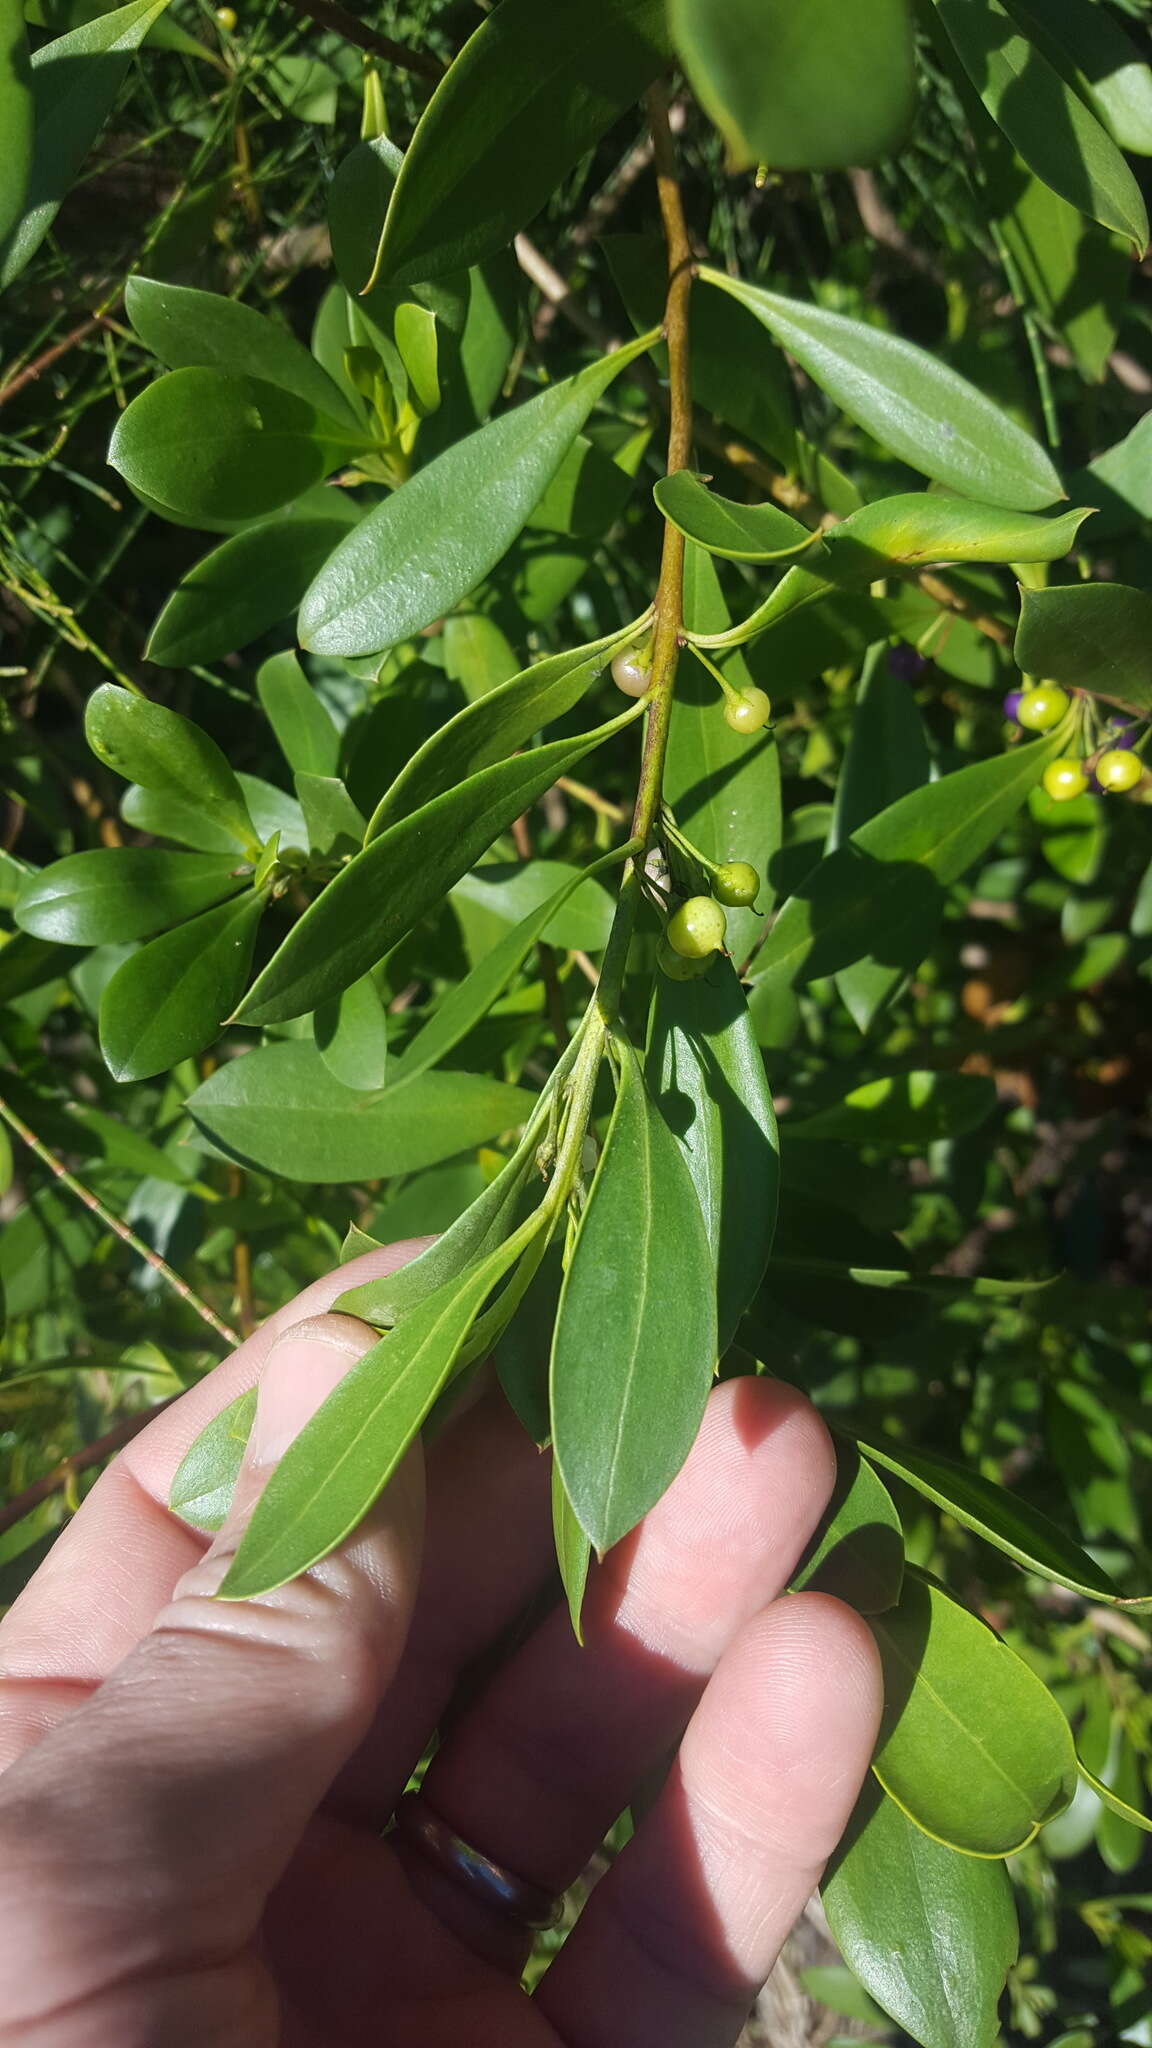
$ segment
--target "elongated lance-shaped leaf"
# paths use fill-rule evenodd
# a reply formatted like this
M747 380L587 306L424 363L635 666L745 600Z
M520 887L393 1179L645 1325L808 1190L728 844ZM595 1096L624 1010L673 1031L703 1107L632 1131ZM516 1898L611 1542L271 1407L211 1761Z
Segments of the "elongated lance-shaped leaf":
M249 890L244 896L209 910L155 939L125 960L108 982L100 1002L99 1023L101 1050L108 1068L119 1082L140 1080L163 1072L214 1043L247 978L259 923L267 902L266 894Z
M1038 591L1024 590L1015 649L1017 663L1025 673L1081 689L1139 711L1152 710L1152 596L1143 590L1117 583L1081 583Z
M842 1599L864 1614L883 1612L900 1598L904 1567L904 1538L899 1514L885 1486L851 1441L836 1436L837 1482L821 1523L792 1580L790 1590L816 1589Z
M653 1098L679 1146L692 1178L712 1252L717 1299L718 1347L721 1356L733 1337L742 1314L759 1288L771 1249L779 1190L779 1150L771 1091L739 981L729 961L720 956L705 977L683 983L658 975L651 1016L646 1071Z
M504 247L547 201L560 181L662 69L670 55L661 0L553 0L542 10L534 0L504 0L466 43L424 112L402 166L384 226L373 283L409 284L466 267Z
M999 2037L998 2006L1008 1972L1018 1956L1019 1939L1012 1886L1002 1862L966 1856L926 1835L874 1782L866 1785L844 1840L827 1871L821 1894L834 1939L861 1985L922 2048L990 2048Z
M255 377L294 394L315 410L359 428L339 387L305 347L272 318L224 295L139 276L128 279L124 305L135 332L169 369L202 366Z
M286 1583L338 1546L356 1527L384 1489L442 1389L447 1385L473 1321L493 1289L510 1269L532 1232L520 1231L469 1272L438 1289L356 1363L282 1457L260 1499L219 1594L226 1599L253 1597Z
M131 56L163 12L169 0L131 0L128 5L110 11L43 45L30 59L34 120L30 165L27 161L26 106L22 99L15 107L11 142L25 171L22 211L4 247L0 235L0 290L20 274L46 235L92 143L115 102ZM8 125L3 126L5 156L11 144ZM8 112L8 103L0 99L0 111Z
M693 1181L679 1147L648 1095L634 1050L621 1042L617 1102L563 1286L551 1360L552 1441L567 1494L580 1526L601 1553L627 1533L660 1497L686 1458L699 1426L716 1361L715 1281L711 1250Z
M366 839L374 839L387 827L482 768L511 755L543 727L576 706L619 649L630 644L631 630L615 633L585 647L553 655L514 676L456 714L430 736L410 758L377 805L368 824Z
M229 538L183 573L154 622L145 650L146 658L160 666L181 667L208 663L249 644L295 611L312 579L349 526L354 525L363 511L346 492L319 485L268 519Z
M85 709L85 733L91 749L107 767L158 796L206 813L247 851L260 844L242 789L220 748L200 727L169 708L114 684L103 684L91 695Z
M552 1519L555 1553L574 1633L578 1642L583 1644L581 1613L591 1559L592 1547L576 1516L565 1489L558 1462L554 1459L552 1463Z
M270 1023L301 1014L337 994L378 962L473 864L501 831L586 753L629 723L644 707L638 704L591 732L545 745L490 767L390 827L347 864L309 908L255 982L237 1013L246 1022Z
M749 505L727 499L710 490L702 478L689 470L678 470L659 480L653 490L654 500L664 517L687 537L714 554L729 559L766 563L808 551L808 558L823 553L820 533L811 531L772 503Z
M1026 511L1042 509L1063 495L1060 479L1043 448L981 392L932 355L905 340L814 305L782 297L710 269L701 270L701 280L726 291L745 305L843 411L913 468L985 503Z
M15 922L26 932L61 943L100 945L145 938L202 911L249 886L252 872L230 855L183 853L144 847L112 847L70 855L24 880L14 907Z
M595 405L619 372L649 348L656 336L648 334L511 410L450 447L365 517L335 552L307 592L298 625L303 645L319 653L361 655L384 649L423 630L469 594L505 554Z
M1081 1758L1077 1756L1077 1768L1079 1775L1108 1809L1134 1828L1152 1834L1152 1819L1121 1796L1101 1778L1089 1769ZM1139 1783L1139 1771L1137 1765L1136 1778Z
M1049 519L932 492L915 492L880 500L861 508L825 532L829 575L840 578L856 567L860 577L872 580L880 562L1003 563L1056 561L1069 552L1092 508L1072 509Z
M185 1455L173 1478L167 1503L171 1511L193 1527L208 1534L219 1530L227 1517L256 1410L257 1391L254 1386L242 1393L208 1423Z
M838 778L826 850L831 852L873 816L929 781L931 760L923 723L909 684L891 671L888 643L878 642L868 652L857 693L848 745Z

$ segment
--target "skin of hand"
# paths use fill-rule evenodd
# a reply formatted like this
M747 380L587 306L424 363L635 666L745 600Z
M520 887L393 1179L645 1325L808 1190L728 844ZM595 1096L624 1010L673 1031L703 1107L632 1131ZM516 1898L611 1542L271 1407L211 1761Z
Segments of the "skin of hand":
M404 1263L423 1241L376 1251L313 1285L150 1426L109 1466L0 1627L0 2044L6 2048L499 2048L719 2048L731 2043L848 1819L872 1751L882 1703L877 1657L867 1625L838 1601L812 1592L779 1597L826 1505L836 1465L827 1430L801 1394L771 1380L735 1380L714 1388L694 1450L663 1501L591 1574L579 1648L564 1608L539 1597L550 1581L549 1469L491 1385L465 1403L426 1453L414 1448L370 1517L342 1549L292 1585L246 1604L213 1599L270 1466L375 1335L352 1318L324 1313L344 1288ZM415 1852L381 1834L434 1729L441 1729L425 1792L441 1819L495 1860L554 1893L575 1881L620 1813L672 1761L658 1791L531 2000L518 1984L530 1940ZM177 1464L211 1415L258 1380L258 1413L231 1520L210 1545L164 1506Z

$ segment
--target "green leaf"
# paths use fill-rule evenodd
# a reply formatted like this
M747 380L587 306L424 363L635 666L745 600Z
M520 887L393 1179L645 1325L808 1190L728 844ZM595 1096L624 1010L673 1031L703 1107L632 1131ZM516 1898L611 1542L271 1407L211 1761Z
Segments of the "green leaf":
M1148 244L1148 217L1137 182L1111 136L1068 83L1019 29L998 0L985 0L976 8L967 0L935 0L940 17L962 63L987 110L1024 161L1043 182L1087 216L1128 238L1140 257Z
M383 831L344 867L300 919L256 981L239 1013L245 1022L274 1023L317 1007L377 964L426 912L438 903L503 829L595 745L625 726L641 707L637 705L592 732L538 747L526 755L492 765Z
M905 796L865 824L809 872L799 890L786 902L754 965L753 988L774 989L840 971L858 961L875 961L882 989L893 986L920 961L931 942L942 909L943 893L995 840L1067 741L1059 730L1041 740L965 767Z
M296 610L307 588L348 527L355 524L363 509L341 490L319 486L271 518L224 541L181 576L154 622L145 651L146 658L164 667L179 667L210 663L249 644Z
M1085 485L1099 495L1110 527L1119 521L1121 527L1134 525L1141 520L1152 519L1152 413L1146 413L1122 439L1093 460L1084 474Z
M370 445L346 422L321 413L306 401L263 380L204 367L190 367L171 372L140 392L120 415L109 446L108 461L134 489L161 511L168 508L190 520L256 518L273 511L315 484L347 456Z
M231 1158L298 1181L324 1183L381 1178L431 1165L523 1123L534 1102L528 1093L471 1073L428 1073L408 1085L369 1097L336 1081L314 1046L304 1040L269 1045L222 1064L188 1099L187 1108L200 1129Z
M983 1076L914 1069L861 1084L836 1104L785 1126L788 1141L842 1139L858 1144L909 1146L921 1149L940 1139L959 1137L979 1127L995 1110L997 1098L994 1081Z
M493 620L479 612L460 612L446 620L443 637L445 671L451 680L459 682L469 703L486 696L519 674L518 661L507 639Z
M716 1319L712 1257L697 1196L680 1148L648 1097L636 1054L621 1042L617 1102L566 1274L553 1343L550 1383L554 1453L576 1518L596 1549L602 1553L634 1527L675 1477L695 1439L716 1363Z
M462 1279L452 1281L429 1297L353 1366L281 1458L261 1496L219 1594L232 1599L257 1597L304 1571L349 1536L383 1490L452 1373L476 1314L516 1256L511 1239Z
M156 796L194 807L226 830L239 846L250 852L259 843L243 791L219 747L201 728L167 707L115 685L103 684L94 691L85 708L85 732L90 748L106 766Z
M670 24L676 48L696 94L726 140L730 171L764 165L777 170L820 170L869 164L901 147L916 111L912 21L908 0L824 0L814 22L810 7L780 0L670 0Z
M1029 799L1029 812L1040 829L1040 848L1046 863L1065 879L1084 885L1093 882L1099 873L1108 844L1108 820L1106 808L1090 789L1070 800L1056 801L1042 788L1032 790Z
M1069 552L1090 509L1071 510L1051 520L929 492L902 494L866 505L823 534L829 553L828 572L833 575L854 570L870 579L877 574L876 558L918 565L928 562L1046 562L1058 560Z
M505 554L585 420L618 373L647 349L652 337L644 337L507 412L449 448L365 516L337 550L306 594L298 622L302 643L316 652L351 655L377 652L419 632L465 598Z
M871 818L929 781L931 761L923 725L910 686L892 671L887 643L877 643L868 653L856 699L848 745L837 782L826 851L832 852Z
M4 0L0 8L0 131L6 140L0 168L0 264L11 233L24 213L34 145L34 106L32 76L21 0Z
M1121 149L1152 155L1152 69L1111 12L1086 0L1009 0L1010 11L1043 51L1078 88Z
M1152 1822L1144 1812L1136 1807L1090 1770L1081 1759L1077 1757L1077 1768L1080 1776L1107 1808L1134 1829L1152 1833ZM1138 1763L1134 1772L1130 1774L1134 1790L1138 1789L1140 1783Z
M99 1019L101 1051L112 1076L120 1082L148 1079L214 1043L245 985L266 897L249 892L241 899L211 910L144 946L117 969L101 997Z
M388 1055L387 1014L372 978L365 976L315 1013L314 1024L315 1041L328 1072L347 1089L378 1092L385 1084Z
M333 777L337 772L340 750L340 735L331 717L305 675L295 654L288 650L265 661L256 675L257 694L286 760L294 771L318 777Z
M1025 304L1062 336L1083 375L1096 383L1103 378L1123 313L1133 266L1126 246L1088 219L1032 174L991 124L980 142L980 153L993 214L992 227L1016 272L1015 288ZM1104 12L1093 4L1092 12L1103 28Z
M898 1606L870 1621L884 1666L886 1707L873 1769L885 1789L926 1833L970 1855L997 1857L1018 1851L1070 1800L1075 1788L1075 1751L1064 1714L1036 1676L988 1627L925 1579L909 1571Z
M256 1410L257 1389L253 1386L227 1405L201 1432L181 1462L172 1481L168 1501L169 1509L186 1523L206 1534L218 1532L227 1517Z
M563 1278L562 1246L551 1242L518 1307L494 1348L493 1361L501 1389L523 1427L541 1449L549 1443L551 1427L548 1380L549 1356ZM587 1542L580 1531L580 1542Z
M232 375L241 373L296 396L307 408L355 430L356 423L342 392L310 352L278 322L231 298L137 275L129 279L125 291L125 309L136 333L170 370L204 366Z
M552 1465L552 1517L554 1544L558 1567L568 1606L573 1629L577 1642L583 1644L581 1613L591 1559L592 1547L580 1524L566 1492L558 1463L554 1458Z
M297 773L294 779L296 790L307 828L309 849L320 859L342 858L359 851L364 841L365 821L339 777Z
M577 948L590 952L602 951L607 944L614 913L614 901L598 883L574 897L576 883L588 873L561 861L533 860L513 863L485 863L462 878L452 891L452 903L479 910L485 918L507 923L519 922L545 902L555 906L539 936L557 948Z
M1086 583L1022 593L1020 622L1014 649L1016 663L1027 674L1083 690L1138 711L1152 710L1152 597L1144 591L1118 583Z
M1001 1862L965 1857L922 1833L884 1792L868 1786L820 1890L834 1942L865 1989L922 2048L990 2048L999 2038L998 2006L1008 1972L1017 1959L1019 1941L1012 1885Z
M678 530L713 554L738 561L767 562L810 549L819 556L822 538L770 503L746 505L718 496L708 489L702 478L689 470L681 470L659 480L652 491L659 510Z
M247 887L251 874L237 867L235 858L130 847L101 849L72 855L29 877L21 889L14 912L18 925L35 936L73 945L102 945L147 937L200 912Z
M651 1095L675 1139L694 1186L711 1251L717 1307L718 1352L723 1355L764 1275L775 1226L779 1190L779 1150L771 1092L738 978L730 962L722 957L704 978L682 983L657 975L645 1068Z
M774 737L766 732L753 740L732 731L724 720L721 696L714 678L685 648L677 678L664 781L665 796L681 828L712 861L749 860L765 880L755 909L733 909L728 912L727 943L735 963L740 967L760 941L775 897L769 874L783 836L780 760ZM728 629L730 617L713 561L704 550L689 542L686 552L684 580L684 617L692 630L709 633ZM754 681L740 651L719 657L726 679L739 690Z
M1023 511L1041 510L1063 495L1059 477L1042 447L987 397L934 356L907 341L824 308L785 298L705 267L700 278L731 294L748 308L842 410L893 453L924 474L989 504Z
M368 824L368 840L479 770L507 759L543 728L576 706L609 664L615 653L630 642L628 633L617 632L589 645L548 657L471 703L431 734L412 755L381 798Z
M850 1441L836 1436L837 1482L822 1521L792 1580L790 1591L809 1589L825 1592L845 1601L864 1614L881 1613L899 1600L904 1572L904 1541L900 1518L886 1488Z
M500 248L539 211L564 176L634 102L665 64L669 56L661 0L556 0L542 12L535 0L503 0L503 6L482 23L453 63L422 116L400 172L383 231L377 262L378 277L397 286L467 267Z
M570 875L554 892L533 907L509 933L483 954L470 973L447 992L436 1010L392 1066L394 1084L409 1079L435 1065L480 1022L523 963L532 947L541 939L582 884L600 868L614 863L619 857L613 853L590 868ZM536 868L558 868L560 863L535 863Z
M168 0L131 0L129 4L97 17L48 43L34 53L30 62L34 126L22 215L0 253L0 290L19 275L47 234L62 201L74 183L87 152L115 102L132 54L162 13ZM12 140L22 167L27 161L27 111L17 108ZM9 145L9 130L4 126L5 150ZM7 117L9 103L0 102Z
M1100 1602L1124 1604L1112 1578L1058 1526L1026 1500L965 1467L923 1449L911 1449L886 1438L878 1439L866 1432L857 1437L869 1457L898 1476L964 1526L1016 1560L1025 1569Z

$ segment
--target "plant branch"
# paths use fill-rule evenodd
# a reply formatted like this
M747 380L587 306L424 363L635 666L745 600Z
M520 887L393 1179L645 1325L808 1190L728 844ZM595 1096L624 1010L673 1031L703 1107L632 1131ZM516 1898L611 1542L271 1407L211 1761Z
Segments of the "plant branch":
M390 62L399 69L438 83L447 69L438 59L394 41L371 28L333 0L285 0L294 12L331 30L348 42Z
M166 1261L141 1239L89 1189L72 1174L10 1105L0 1097L0 1117L41 1161L62 1185L100 1219L104 1226L118 1237L215 1331L233 1348L241 1343L240 1334L224 1321Z

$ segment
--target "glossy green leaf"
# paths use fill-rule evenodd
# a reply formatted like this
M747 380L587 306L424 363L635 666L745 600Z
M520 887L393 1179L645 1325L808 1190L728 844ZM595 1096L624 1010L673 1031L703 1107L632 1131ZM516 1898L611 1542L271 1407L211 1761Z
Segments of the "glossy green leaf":
M1136 1807L1109 1784L1094 1774L1079 1757L1077 1763L1079 1775L1108 1809L1135 1830L1152 1833L1152 1822L1144 1811ZM1133 1777L1134 1786L1139 1788L1139 1769L1137 1764Z
M552 1463L552 1519L555 1554L574 1632L578 1642L583 1644L581 1613L592 1553L592 1545L581 1527L566 1491L558 1462L554 1459Z
M995 1111L997 1096L994 1082L985 1076L914 1069L864 1083L835 1104L808 1117L787 1123L788 1141L840 1139L859 1144L925 1147L942 1138L955 1138L979 1127Z
M631 1529L662 1494L683 1463L697 1432L716 1363L716 1320L712 1255L693 1181L678 1145L648 1095L632 1048L621 1044L618 1098L564 1281L553 1345L550 1382L554 1453L576 1518L596 1549L602 1553Z
M367 976L354 983L314 1014L314 1039L327 1069L344 1086L352 1090L379 1091L386 1083L388 1056L388 1032L386 1011L374 982Z
M153 795L197 808L226 830L239 846L249 851L258 841L243 791L219 747L199 726L168 708L113 684L103 684L94 691L85 708L85 732L90 748L103 763L130 782L137 783Z
M384 649L422 630L468 595L507 551L577 433L614 378L651 343L644 337L496 418L444 452L370 512L340 546L310 588L300 611L302 644L320 653L355 655Z
M185 1523L208 1535L221 1529L228 1513L256 1411L257 1390L254 1386L235 1398L201 1432L181 1462L172 1481L168 1499L169 1509Z
M628 643L628 634L618 632L589 645L548 657L490 691L443 724L412 755L378 803L367 828L369 839L478 771L511 756L544 727L574 708L608 666L616 651Z
M1076 584L1037 591L1022 591L1020 624L1015 643L1015 661L1025 673L1086 691L1140 711L1152 710L1152 595L1117 582Z
M720 1355L732 1341L742 1314L759 1287L771 1250L779 1192L779 1150L771 1092L738 978L729 961L721 957L707 976L683 983L657 976L645 1066L650 1093L677 1143L695 1189L712 1256Z
M1009 11L1041 49L1072 79L1121 149L1152 155L1152 68L1111 11L1086 0L1009 0Z
M407 1086L369 1096L338 1083L312 1043L288 1041L266 1046L223 1064L189 1098L187 1108L201 1130L230 1157L297 1181L316 1182L374 1179L418 1170L471 1147L525 1121L534 1099L525 1092L474 1074L429 1073Z
M158 1074L214 1043L245 985L265 898L250 892L242 898L206 912L147 944L119 966L103 993L99 1014L100 1044L107 1067L118 1081L136 1081Z
M249 644L295 611L311 581L362 509L342 490L317 487L269 519L232 536L186 571L176 584L153 625L145 651L147 658L161 666L178 667L206 664Z
M985 0L976 8L967 0L936 0L936 7L958 55L990 115L1036 175L1071 204L1106 227L1126 236L1141 256L1148 243L1148 217L1138 184L1114 141L1080 97L1021 30L998 0Z
M549 1356L563 1278L563 1257L560 1243L550 1243L524 1297L493 1350L493 1362L501 1389L517 1417L533 1441L542 1448L549 1444L551 1427L548 1380ZM588 1543L581 1530L580 1542Z
M504 828L596 744L624 727L641 707L636 705L595 731L543 746L483 770L386 829L344 867L300 919L254 984L240 1012L245 1022L277 1022L315 1008L377 964L426 912L436 905Z
M1060 732L972 764L907 795L870 820L816 866L784 906L755 963L753 988L795 984L871 959L891 987L919 963L937 927L945 889L991 846L1066 742Z
M877 573L875 557L917 565L932 562L1045 562L1058 560L1070 551L1090 509L1071 510L1049 520L930 492L920 492L883 499L863 507L824 533L830 575L853 571L871 577Z
M1109 838L1107 809L1089 789L1079 797L1057 801L1042 788L1032 790L1029 799L1029 812L1040 829L1040 849L1047 864L1066 879L1084 886L1095 881L1104 858Z
M45 237L94 140L114 104L132 55L163 11L168 0L129 0L129 4L101 15L46 44L33 54L30 64L34 125L21 216L0 252L0 290L19 275ZM23 168L27 147L26 110L17 109L12 139ZM9 129L4 127L5 152L9 145Z
M499 1248L470 1273L434 1293L355 1364L285 1452L263 1492L220 1592L222 1598L247 1598L266 1592L305 1570L349 1535L383 1490L441 1390L449 1380L474 1318L515 1257L509 1243Z
M850 1441L836 1436L837 1474L836 1486L812 1542L791 1581L791 1591L808 1589L825 1592L844 1600L864 1614L879 1613L894 1605L900 1597L904 1567L904 1541L900 1518L886 1488Z
M364 840L365 821L338 776L296 773L295 786L307 829L309 849L320 859L340 859L358 852Z
M702 478L690 470L681 470L659 480L652 493L662 514L688 538L720 557L753 562L768 562L811 550L818 555L821 551L820 537L771 503L751 505L738 503L711 492Z
M340 736L332 718L311 685L294 653L289 651L271 657L259 669L256 680L257 694L284 756L293 771L327 778L336 775L340 750Z
M15 918L21 928L41 938L74 945L100 945L144 938L207 909L246 887L251 874L238 866L234 857L119 846L71 855L27 878L16 903Z
M669 57L661 0L555 0L544 12L531 0L503 0L503 5L480 25L450 68L422 116L406 156L384 226L377 263L380 278L391 285L415 282L470 266L503 246L537 213L564 176L657 75Z
M24 214L33 151L34 103L30 61L21 0L4 0L0 8L0 132L4 137L4 152L0 167L0 265L10 234Z
M1103 378L1123 314L1133 268L1127 245L1097 226L1031 173L990 123L979 147L997 238L1015 270L1014 288L1024 304L1062 336L1083 375L1098 383ZM1090 503L1104 503L1091 489L1085 492ZM1103 11L1090 1L1092 13L1104 22Z
M1084 475L1084 482L1094 494L1099 495L1101 507L1110 525L1133 525L1141 520L1152 519L1152 411L1145 414L1122 439L1093 460Z
M929 781L931 761L922 720L909 685L893 672L886 643L879 643L869 651L857 693L848 745L837 782L826 851L831 852L874 816Z
M296 396L309 409L352 428L356 427L342 392L312 355L283 325L232 298L138 275L127 280L124 308L136 333L170 370L204 366L229 374L255 378Z
M865 1433L858 1438L869 1457L916 1489L958 1522L1015 1559L1024 1568L1100 1602L1119 1603L1122 1597L1112 1578L1057 1525L1023 1498L964 1466L930 1452Z
M985 503L1017 510L1039 511L1063 495L1060 480L1045 450L991 400L937 358L900 337L817 306L789 299L705 268L700 277L742 302L850 418L913 468Z
M898 1606L871 1620L885 1674L885 1712L873 1767L882 1785L915 1822L936 1839L973 1856L1004 1856L1024 1846L1071 1798L1076 1785L1075 1753L1065 1716L1037 1677L991 1630L926 1579L908 1572Z
M740 967L761 940L775 895L770 872L782 838L782 807L779 753L770 732L752 739L732 731L724 720L721 694L713 677L686 648L678 670L665 773L664 792L681 828L712 861L747 860L762 874L763 885L755 908L728 911L727 947ZM685 559L684 608L687 624L697 632L725 631L731 619L713 562L706 551L689 542ZM739 690L754 681L740 651L719 657L726 677Z
M461 879L452 892L453 904L468 906L503 924L518 923L546 901L556 905L539 936L556 947L598 952L606 946L613 919L614 901L596 881L575 895L576 882L588 873L561 861L533 860L513 863L485 863ZM566 886L569 892L556 900Z
M998 2006L1008 1972L1017 1959L1019 1940L1012 1885L1001 1862L964 1856L925 1835L880 1789L868 1786L823 1882L821 1896L834 1940L863 1987L922 2048L990 2048L999 2038Z
M529 532L544 531L598 543L605 540L631 494L635 472L651 437L647 428L640 428L620 449L616 458L582 435L575 440L526 521Z
M729 169L747 169L763 164L775 170L817 170L869 164L901 147L916 108L912 18L908 0L823 0L814 19L811 7L784 0L670 0L670 24L677 51L696 94L726 140Z
M486 695L519 674L519 663L507 639L493 620L479 612L460 612L446 620L443 635L445 670L451 680L459 682L469 703Z
M356 449L368 445L350 424L321 413L306 401L261 379L204 367L190 367L171 372L144 389L120 415L109 446L108 461L147 501L193 520L254 518L272 512L315 484Z
M601 863L591 868L568 876L558 888L528 911L507 935L483 954L469 974L446 993L435 1012L393 1064L393 1081L406 1080L440 1062L483 1018L555 919ZM615 860L615 856L609 856L603 866ZM552 868L561 864L536 864Z

